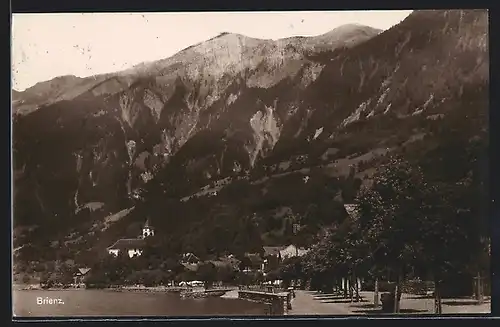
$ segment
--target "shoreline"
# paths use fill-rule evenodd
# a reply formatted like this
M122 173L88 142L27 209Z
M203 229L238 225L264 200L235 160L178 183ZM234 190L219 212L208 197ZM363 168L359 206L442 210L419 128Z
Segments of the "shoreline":
M82 287L59 287L43 288L39 286L25 286L13 285L12 290L15 291L70 291L101 290L105 291L126 292L156 292L160 293L173 292L180 292L186 288L172 287L129 287L125 286L121 287L90 288Z
M13 284L12 289L14 291L71 291L98 290L120 292L134 292L157 293L171 293L180 292L186 290L205 290L202 287L198 288L193 288L177 286L153 286L149 287L137 285L135 286L122 286L99 288L73 287L59 287L43 288L37 284ZM229 287L226 289L233 288L234 287ZM210 289L213 290L218 290L216 289Z

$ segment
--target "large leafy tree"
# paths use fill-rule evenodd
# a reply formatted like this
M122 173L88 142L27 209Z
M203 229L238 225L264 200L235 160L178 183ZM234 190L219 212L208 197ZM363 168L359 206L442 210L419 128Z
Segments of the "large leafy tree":
M371 261L375 271L386 271L399 283L404 276L409 274L432 275L436 284L436 311L441 312L440 297L440 286L444 279L450 276L452 272L478 266L477 257L483 247L480 228L474 226L475 202L470 200L473 181L471 174L454 183L430 180L425 176L419 166L395 157L382 166L374 178L372 187L364 190L357 197L360 209L359 227L362 231L367 261Z
M197 273L197 277L201 280L205 282L205 286L206 288L210 287L215 280L217 276L217 269L215 265L211 262L207 262L202 264L198 267Z

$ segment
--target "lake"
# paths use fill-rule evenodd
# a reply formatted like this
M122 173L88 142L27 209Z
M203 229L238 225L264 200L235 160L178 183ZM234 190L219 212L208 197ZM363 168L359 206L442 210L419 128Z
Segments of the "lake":
M154 293L105 290L14 290L13 295L13 311L15 317L39 317L112 316L165 316L169 317L176 316L223 316L236 315L246 316L265 315L266 305L238 299L213 297L201 299L181 299L178 293Z

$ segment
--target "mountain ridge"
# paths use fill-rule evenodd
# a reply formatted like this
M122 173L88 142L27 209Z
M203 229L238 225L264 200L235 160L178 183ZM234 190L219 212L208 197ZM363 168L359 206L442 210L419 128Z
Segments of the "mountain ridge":
M286 39L280 39L276 40L255 38L246 36L241 34L225 32L207 40L198 43L187 47L168 57L151 62L144 62L136 64L130 68L114 72L94 75L86 77L80 77L69 75L56 77L47 81L42 81L23 91L20 92L22 96L25 92L32 93L34 86L41 87L51 83L54 83L62 79L66 79L66 83L71 83L67 78L73 78L78 82L85 80L92 85L92 79L102 81L111 77L133 74L140 74L141 71L154 69L153 67L169 61L175 61L176 56L183 56L185 51L194 49L198 46L208 46L208 48L212 48L215 46L209 42L219 40L222 38L227 40L225 43L240 43L244 41L248 43L253 43L253 47L257 43L268 42L275 43ZM371 30L375 33L381 32L379 30L365 26L356 26L366 31ZM338 29L345 29L341 26L323 34L317 36L324 38L326 34L331 33ZM315 35L310 37L304 37L312 42L314 42ZM207 49L199 49L197 52L203 53Z
M289 223L302 224L306 244L323 227L345 218L343 204L352 201L358 188L367 183L378 166L391 154L403 155L420 164L437 176L448 176L446 182L452 182L451 169L439 170L433 160L446 159L445 153L454 158L457 176L470 169L473 164L446 147L455 140L469 151L480 149L485 139L488 88L487 15L484 11L450 11L415 12L398 25L352 47L337 47L304 55L300 60L292 58L281 66L268 59L236 71L228 64L216 80L205 71L190 79L190 72L179 75L175 72L189 70L189 65L207 66L205 61L164 68L163 75L142 75L135 79L122 75L75 99L57 102L25 115L15 116L14 140L16 180L16 225L38 225L40 229L23 238L32 240L43 239L54 233L41 227L59 223L60 238L69 238L69 230L88 231L91 225L99 226L106 215L134 207L128 214L106 231L82 237L96 251L124 233L128 225L142 221L147 215L172 244L179 244L179 252L195 247L196 253L286 243ZM82 205L99 202L104 204L97 212L75 211ZM87 247L83 243L70 250L76 253ZM24 244L20 236L15 244ZM251 236L244 235L248 227Z

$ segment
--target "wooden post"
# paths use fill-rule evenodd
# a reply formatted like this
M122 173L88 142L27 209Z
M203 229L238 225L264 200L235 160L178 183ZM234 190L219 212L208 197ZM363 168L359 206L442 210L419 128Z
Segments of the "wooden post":
M400 313L401 306L402 290L403 292L402 284L403 280L402 269L401 266L398 271L396 294L395 293L396 298L395 305L396 305L397 313Z
M394 299L394 313L399 313L398 306L398 291L399 291L398 287L398 283L397 282L395 286Z
M395 287L394 298L394 313L399 313L400 306L398 294L400 292L400 288L399 283L396 283Z
M435 281L435 286L434 295L435 300L434 302L435 310L434 310L436 314L442 314L442 307L440 289L440 282L437 278Z
M476 279L476 288L477 286L476 294L478 295L476 295L478 303L479 304L485 303L484 302L484 298L481 275L479 271L478 271Z
M394 298L394 313L398 313L400 312L400 308L399 293L401 292L400 287L401 289L401 282L402 278L401 277L401 273L398 273L397 280L395 287Z
M356 290L355 288L356 294L356 302L360 302L360 293L359 295L360 289L360 281L358 277L356 280Z
M353 293L354 289L353 280L352 273L349 280L349 295L351 303L354 301L354 295Z
M379 306L379 291L378 278L375 279L374 294L374 306L377 307Z

